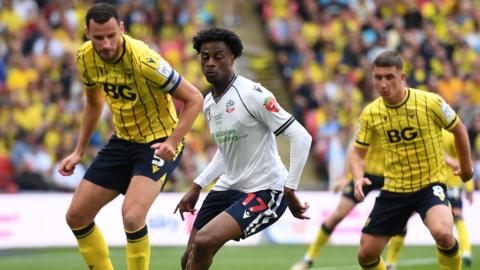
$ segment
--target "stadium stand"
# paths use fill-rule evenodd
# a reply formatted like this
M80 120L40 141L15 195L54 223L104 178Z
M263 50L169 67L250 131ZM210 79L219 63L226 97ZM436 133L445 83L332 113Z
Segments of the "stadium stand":
M31 0L17 1L1 1L0 22L0 117L2 124L0 135L0 154L9 156L14 164L16 179L21 182L20 189L61 190L72 190L72 183L64 183L53 170L57 162L73 149L77 137L81 112L83 108L83 89L75 69L75 53L84 40L84 17L87 9L95 1L35 1ZM215 8L211 1L111 1L118 5L124 19L127 34L140 38L157 50L180 72L203 91L207 90L207 84L202 75L194 52L191 46L191 38L198 30L213 24ZM192 131L186 139L187 145L181 168L175 176L175 183L185 179L192 179L206 164L209 158L210 138L202 118L199 118ZM110 113L106 110L91 141L90 147L82 164L86 167L94 155L112 133ZM25 174L31 181L25 183Z

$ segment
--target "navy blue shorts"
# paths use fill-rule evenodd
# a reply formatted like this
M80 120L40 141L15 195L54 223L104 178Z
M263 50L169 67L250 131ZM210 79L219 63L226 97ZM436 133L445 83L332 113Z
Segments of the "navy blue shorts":
M201 207L194 222L193 227L198 230L202 228L211 220L219 214L224 211L231 215L241 227L243 234L241 238L245 238L261 231L276 222L283 214L287 207L287 202L283 196L283 192L272 190L263 190L253 193L245 193L233 190L221 191L216 191L212 190L208 194Z
M462 197L463 189L458 187L448 187L447 190L447 194L448 200L449 200L452 207L453 208L457 208L462 209L463 207Z
M383 187L384 183L384 176L376 175L365 173L365 177L369 179L372 183L371 185L364 185L363 188L364 195L367 196L370 191L375 190L379 190ZM354 195L354 182L352 179L344 188L342 194L345 197L350 199L356 203L354 204L356 204L360 202Z
M117 138L116 136L112 136L106 145L99 152L87 170L84 177L86 180L106 188L115 190L125 195L132 177L136 175L140 175L148 177L155 181L163 180L162 189L169 179L173 171L179 165L183 151L183 144L179 146L177 155L173 161L163 161L154 156L154 149L150 149L150 145L159 142L165 141L166 138L153 141L145 144L132 142Z
M423 189L416 192L408 193L398 193L381 190L380 194L376 199L374 206L366 223L362 231L363 233L378 235L388 235L393 236L402 232L406 225L408 220L413 212L418 212L424 221L427 211L433 206L442 204L448 206L450 205L446 193L446 188L444 184L438 183L430 185Z

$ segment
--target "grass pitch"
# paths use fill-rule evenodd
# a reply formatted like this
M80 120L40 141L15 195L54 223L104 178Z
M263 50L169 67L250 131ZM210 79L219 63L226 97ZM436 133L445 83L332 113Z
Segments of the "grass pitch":
M261 270L288 270L293 263L300 260L308 247L304 245L259 245L261 246L242 247L229 246L222 248L214 259L212 270L238 270L242 269ZM76 248L45 248L41 249L30 249L0 250L0 269L5 270L83 270L87 268ZM322 249L313 267L314 270L347 270L358 269L356 262L357 246L327 246ZM399 270L434 270L438 269L435 246L406 246L402 251L398 267ZM166 270L180 269L180 259L184 247L153 247L151 255L151 269ZM123 248L112 248L110 252L115 269L126 269L125 257ZM475 246L473 250L474 262L472 269L480 269L480 246Z

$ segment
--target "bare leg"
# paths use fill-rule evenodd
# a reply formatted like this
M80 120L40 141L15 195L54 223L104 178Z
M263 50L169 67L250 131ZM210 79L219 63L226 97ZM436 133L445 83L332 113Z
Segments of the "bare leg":
M345 218L356 205L354 201L346 197L342 196L338 204L336 209L328 218L324 223L329 230L334 230L337 225Z
M360 245L358 253L358 260L360 265L368 265L373 263L379 259L382 253L390 238L390 236L382 235L374 235L362 233L360 241Z
M193 228L192 229L189 238L186 250L185 251L181 258L181 269L184 270L186 269L188 260L191 252L192 250L193 242L198 231L197 229Z
M67 224L73 229L83 227L93 222L95 217L103 206L104 206L118 196L119 193L113 190L107 189L91 182L87 180L83 179L80 183L74 194L70 205L66 215Z
M124 226L126 230L133 231L139 229L145 225L146 216L148 211L158 195L159 195L161 188L161 181L156 182L145 176L134 176L125 195L125 199L122 206L122 213Z
M241 228L234 218L225 212L222 212L208 223L197 233L195 237L187 266L187 270L204 270L208 269L213 261L213 258L217 251L228 241L240 237L242 234Z
M429 230L438 246L443 249L448 249L452 247L455 243L455 238L453 234L453 218L452 213L450 208L444 205L437 205L430 208L427 212L424 222Z

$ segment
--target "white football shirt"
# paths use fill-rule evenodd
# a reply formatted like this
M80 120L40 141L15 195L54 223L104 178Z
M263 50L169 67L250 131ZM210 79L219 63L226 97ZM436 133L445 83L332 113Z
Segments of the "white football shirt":
M234 75L233 79L222 96L215 99L210 92L205 98L203 110L207 120L213 140L217 145L223 160L224 169L213 189L218 190L226 190L231 189L246 192L253 192L265 189L271 189L283 191L288 172L281 160L278 151L275 136L280 134L295 121L294 117L279 106L272 93L258 83L252 81L242 76ZM198 179L208 182L213 179Z

